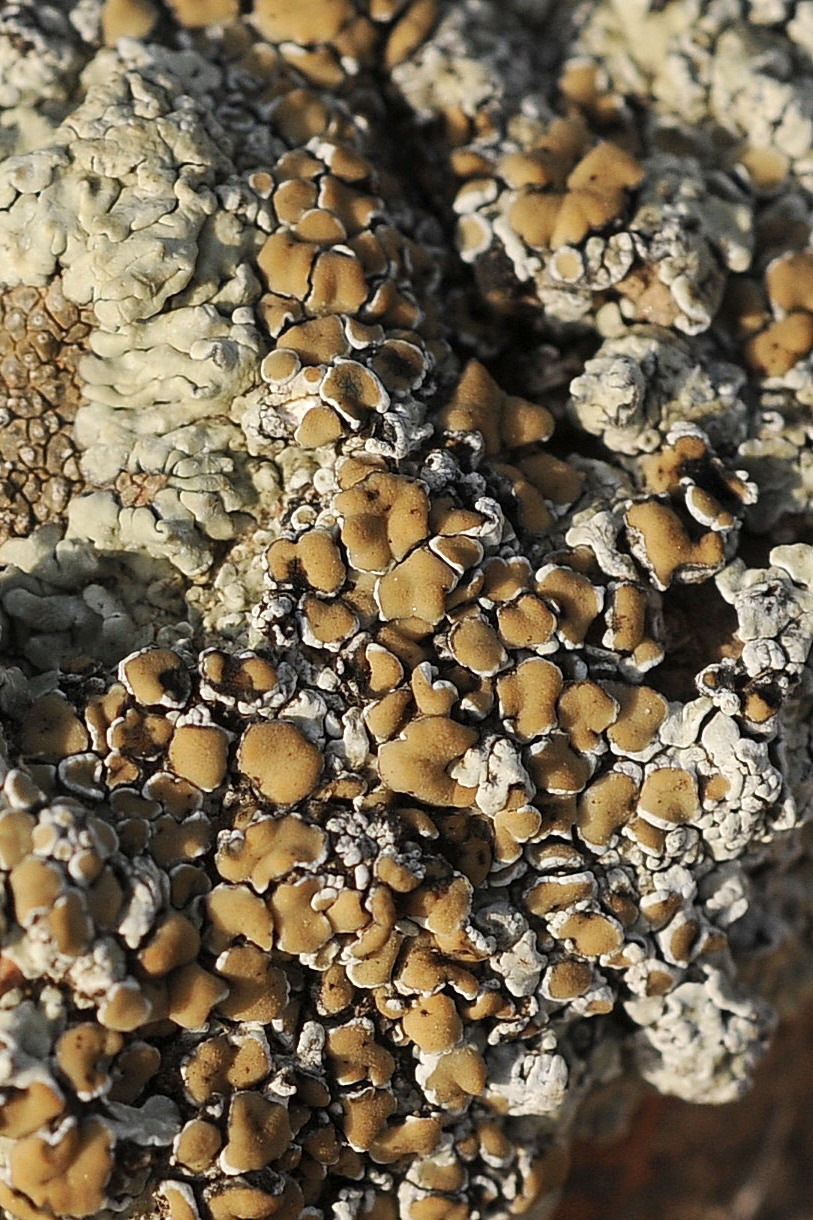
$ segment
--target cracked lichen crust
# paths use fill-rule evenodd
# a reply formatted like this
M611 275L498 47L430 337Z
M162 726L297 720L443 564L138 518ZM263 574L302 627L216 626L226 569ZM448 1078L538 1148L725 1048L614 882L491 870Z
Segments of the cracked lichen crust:
M77 367L92 325L87 313L66 300L57 276L44 289L21 285L5 289L0 296L0 472L4 493L0 513L0 541L29 534L37 524L51 521L63 514L72 496L80 490L83 483L72 429L81 397L81 382Z
M809 807L813 557L790 515L810 508L799 482L813 310L805 186L775 199L763 164L712 157L709 128L682 146L620 74L620 33L609 33L606 65L595 47L618 5L584 5L575 28L550 4L366 0L108 1L11 14L40 33L43 114L0 166L4 384L0 618L0 1207L15 1220L124 1216L168 1220L486 1220L549 1215L566 1171L567 1143L585 1098L634 1071L661 1090L706 1103L740 1096L769 1038L774 1016L755 977L766 955L809 919L802 834ZM769 3L747 5L753 39L775 38ZM775 546L753 535L779 522Z
M78 377L78 385L60 396L58 407L74 414L70 436L74 484L55 508L66 511L72 534L91 539L101 550L140 550L168 558L188 576L197 576L210 565L212 542L231 537L270 478L248 455L238 421L229 416L234 403L255 381L261 345L251 306L260 289L250 261L255 248L257 200L241 190L228 155L232 142L204 102L220 86L217 73L195 54L173 54L130 44L129 51L102 50L81 74L82 99L40 148L4 161L0 231L8 313L29 293L30 327L38 290L55 292L83 322L82 332L54 336L47 356L63 360ZM13 351L2 370L10 391L25 399L26 387L18 390ZM36 381L26 403L30 416L51 418L51 409L32 399ZM40 504L36 486L27 499Z

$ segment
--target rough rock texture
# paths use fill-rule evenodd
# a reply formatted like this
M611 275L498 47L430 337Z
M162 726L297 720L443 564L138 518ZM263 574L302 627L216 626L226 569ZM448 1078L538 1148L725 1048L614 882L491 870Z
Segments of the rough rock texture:
M0 610L0 1207L19 1220L118 1215L179 1220L493 1220L550 1214L567 1171L567 1144L580 1115L612 1115L638 1080L691 1102L722 1103L741 1096L809 965L798 945L809 933L813 571L808 459L813 303L802 64L808 7L683 1L631 5L651 36L643 49L622 4L438 3L426 0L88 1L7 6L0 28L0 87L7 90L0 175L1 356ZM774 125L746 131L734 105L745 84L778 99Z
M806 1220L810 1212L809 1148L813 1132L810 1106L811 1076L809 1066L813 1036L813 1011L808 1000L807 1008L778 1030L769 1053L757 1069L754 1086L746 1098L718 1107L701 1107L660 1095L647 1097L623 1142L583 1142L574 1147L570 1176L556 1220L645 1220L654 1210L667 1220Z

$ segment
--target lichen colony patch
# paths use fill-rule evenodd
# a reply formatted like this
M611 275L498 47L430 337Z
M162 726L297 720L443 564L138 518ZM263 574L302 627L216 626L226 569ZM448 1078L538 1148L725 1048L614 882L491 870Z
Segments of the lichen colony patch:
M696 1103L741 1095L772 1031L772 1000L793 1003L782 957L813 921L808 887L813 611L811 528L813 364L813 5L789 0L596 0L581 5L475 0L23 0L0 13L0 1207L15 1220L126 1216L139 1220L491 1220L550 1215L566 1173L567 1145L584 1103L639 1079Z

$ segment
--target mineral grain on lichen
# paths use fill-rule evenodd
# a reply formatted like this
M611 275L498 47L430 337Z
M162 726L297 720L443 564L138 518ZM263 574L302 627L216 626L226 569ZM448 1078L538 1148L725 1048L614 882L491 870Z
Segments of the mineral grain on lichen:
M2 348L0 607L0 1207L19 1220L118 1214L175 1220L493 1220L550 1213L566 1171L567 1141L584 1103L636 1073L661 1090L706 1103L741 1095L771 1033L772 1009L755 976L782 980L782 949L811 919L801 830L809 813L813 553L808 545L812 298L805 95L790 72L809 43L803 5L635 3L646 46L622 5L338 0L287 2L84 0L79 4L7 6L0 23ZM772 99L761 128L745 128L733 97L752 84Z

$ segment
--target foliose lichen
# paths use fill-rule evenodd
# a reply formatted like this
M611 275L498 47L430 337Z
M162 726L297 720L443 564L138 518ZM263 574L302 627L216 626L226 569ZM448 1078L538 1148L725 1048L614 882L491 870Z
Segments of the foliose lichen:
M772 1000L791 1001L783 950L802 972L794 931L808 928L813 588L808 459L813 300L803 89L786 69L804 56L807 7L723 3L560 6L419 0L86 1L9 7L0 26L0 85L8 94L0 183L3 499L0 529L0 1207L19 1220L121 1215L178 1220L493 1220L550 1214L567 1170L567 1142L586 1099L632 1076L699 1103L741 1095L773 1028ZM736 102L745 79L777 99L764 131L743 124Z

